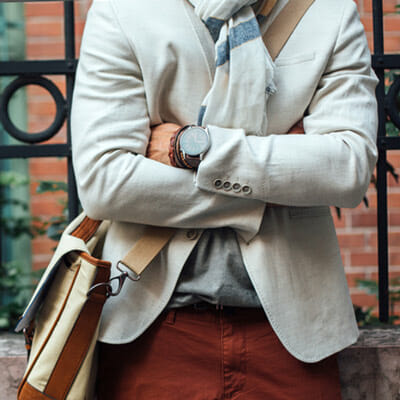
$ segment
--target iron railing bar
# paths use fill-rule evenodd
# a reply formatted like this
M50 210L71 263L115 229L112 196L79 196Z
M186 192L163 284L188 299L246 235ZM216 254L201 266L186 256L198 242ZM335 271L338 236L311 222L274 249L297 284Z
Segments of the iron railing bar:
M65 47L65 56L66 60L71 60L75 59L75 44L74 9L74 5L73 1L69 2L64 2L64 25Z
M399 54L395 54L379 55L374 54L373 56L372 54L372 65L374 69L380 68L393 69L400 69L400 56Z
M377 144L378 142L378 147L383 150L400 150L400 136L396 136L392 137L378 137Z
M389 318L389 298L388 291L389 287L388 278L389 265L388 250L388 222L387 199L387 179L386 150L379 149L379 157L377 165L377 199L378 213L377 217L378 221L378 254L379 276L379 318L381 322L388 322Z
M378 212L377 216L378 232L378 256L379 278L379 318L381 322L388 322L389 316L388 276L388 223L387 200L387 157L386 150L380 146L380 140L378 140L379 157L377 165L377 192ZM378 126L378 138L380 139L386 136L386 131L385 124L386 120L385 103L385 91L384 60L383 56L384 52L383 8L382 0L373 0L373 16L374 38L374 58L380 65L375 69L379 82L376 91L378 106L379 125Z
M374 44L374 54L381 57L384 53L384 41L383 18L383 9L382 0L373 0L373 22Z
M75 59L75 44L74 9L74 2L64 2L64 23L65 45L65 57L67 61L69 60L74 61ZM68 166L68 217L70 221L78 215L79 211L79 203L76 185L76 181L73 168L72 159L70 155L67 160ZM74 75L66 75L66 87L67 113L67 142L71 145L71 137L70 114L74 82Z
M0 76L27 75L67 75L74 74L78 60L74 59L70 59L68 60L39 60L17 61L6 61L0 63Z
M71 157L71 150L69 144L46 144L44 145L16 145L0 146L0 159L26 158L35 157Z

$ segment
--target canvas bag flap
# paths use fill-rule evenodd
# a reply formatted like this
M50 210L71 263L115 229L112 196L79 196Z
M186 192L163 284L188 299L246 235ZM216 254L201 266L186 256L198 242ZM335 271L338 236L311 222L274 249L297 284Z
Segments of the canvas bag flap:
M103 221L95 233L88 242L71 235L71 234L80 224L86 216L84 212L74 218L64 231L51 260L43 275L40 280L30 301L19 321L15 329L16 332L19 332L25 328L27 328L35 316L47 293L56 274L61 261L64 255L73 251L82 251L91 255L99 240L104 236L110 223L109 221Z

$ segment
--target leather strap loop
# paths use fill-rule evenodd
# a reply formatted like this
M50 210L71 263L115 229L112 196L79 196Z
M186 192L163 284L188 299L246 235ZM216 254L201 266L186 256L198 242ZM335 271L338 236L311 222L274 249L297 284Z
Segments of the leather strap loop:
M82 221L74 230L71 234L71 235L81 239L86 243L91 239L96 232L100 225L102 221L100 220L95 220L90 218L86 216Z

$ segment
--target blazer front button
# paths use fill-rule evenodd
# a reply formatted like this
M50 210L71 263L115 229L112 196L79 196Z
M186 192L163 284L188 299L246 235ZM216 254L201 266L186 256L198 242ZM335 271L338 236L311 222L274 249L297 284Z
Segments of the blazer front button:
M214 187L217 189L221 189L223 185L223 184L222 180L218 179L217 178L214 182Z
M232 185L231 182L227 181L226 180L223 184L223 188L225 191L229 191L232 189Z
M241 185L238 183L234 183L232 186L233 190L235 193L239 193L242 189Z
M252 190L250 186L246 185L245 184L242 188L243 193L246 195L247 195L251 194Z
M197 238L198 234L199 233L195 230L189 230L186 232L186 236L189 240L193 240Z

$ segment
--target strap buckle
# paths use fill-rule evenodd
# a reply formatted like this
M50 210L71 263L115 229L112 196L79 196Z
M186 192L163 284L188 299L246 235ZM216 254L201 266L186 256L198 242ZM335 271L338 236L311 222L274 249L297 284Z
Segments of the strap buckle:
M91 287L87 293L87 297L89 297L95 289L104 286L106 290L106 298L111 297L119 295L122 289L127 278L134 282L140 280L141 276L131 271L127 265L121 261L118 261L117 265L117 269L122 273L112 278L108 281L99 283ZM112 281L117 281L119 286L114 290L112 286ZM129 269L130 273L122 269L121 265Z
M123 261L119 260L117 264L117 268L122 274L126 274L128 279L129 279L132 281L136 281L140 280L141 276L130 269L128 265L126 265ZM120 267L122 266L128 269L130 271L128 272L122 268Z

